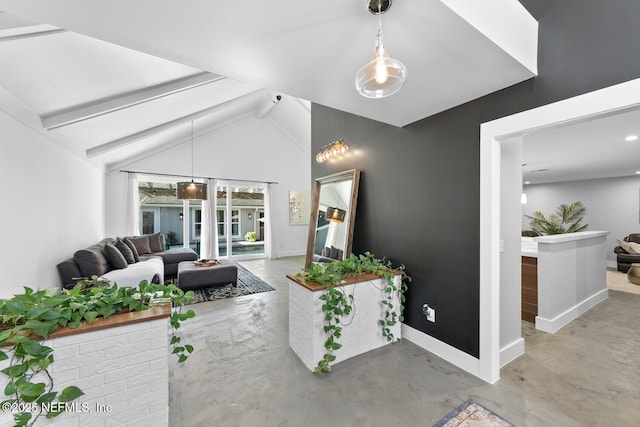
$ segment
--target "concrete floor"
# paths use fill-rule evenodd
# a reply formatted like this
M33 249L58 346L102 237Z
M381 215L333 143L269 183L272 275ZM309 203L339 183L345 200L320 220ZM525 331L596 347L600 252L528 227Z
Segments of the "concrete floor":
M218 426L430 426L466 400L472 398L519 426L640 426L640 295L611 291L608 299L556 333L549 334L535 330L531 323L522 322L527 353L502 369L501 378L495 385L489 385L405 340L335 365L332 373L319 376L310 373L288 346L288 282L284 274L298 272L303 264L304 257L292 257L272 261L256 260L241 263L274 287L277 291L193 305L197 317L184 326L184 340L193 344L196 350L187 362L179 366L170 358L170 426Z

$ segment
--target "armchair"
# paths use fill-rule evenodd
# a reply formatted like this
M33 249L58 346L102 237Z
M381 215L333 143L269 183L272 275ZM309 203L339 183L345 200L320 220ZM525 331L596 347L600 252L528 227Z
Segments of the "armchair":
M640 254L632 253L628 252L620 246L615 246L614 251L617 255L617 270L626 273L630 268L632 263L640 263ZM640 233L633 233L626 236L623 240L626 242L631 242L640 243Z

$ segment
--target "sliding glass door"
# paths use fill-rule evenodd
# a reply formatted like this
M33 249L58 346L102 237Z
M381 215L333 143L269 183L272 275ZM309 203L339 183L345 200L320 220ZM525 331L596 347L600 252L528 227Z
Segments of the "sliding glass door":
M266 236L265 217L265 195L267 188L267 184L226 181L218 183L217 192L217 210L216 214L219 256L234 259L264 257L265 253Z

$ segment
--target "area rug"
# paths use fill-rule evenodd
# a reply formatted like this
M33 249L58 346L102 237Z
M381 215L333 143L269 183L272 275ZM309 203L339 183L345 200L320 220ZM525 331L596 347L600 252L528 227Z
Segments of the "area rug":
M432 427L514 427L516 425L504 419L490 410L471 399L469 399L435 424Z
M238 275L237 286L234 287L232 284L222 285L209 288L198 289L194 290L194 297L189 304L194 304L203 302L223 299L258 293L266 292L276 290L239 264L236 263Z

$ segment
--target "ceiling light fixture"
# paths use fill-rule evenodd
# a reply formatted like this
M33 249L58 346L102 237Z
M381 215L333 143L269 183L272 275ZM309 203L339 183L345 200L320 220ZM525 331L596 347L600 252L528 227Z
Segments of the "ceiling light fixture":
M207 183L196 183L194 180L194 141L193 132L194 122L191 120L191 167L192 177L191 182L178 182L177 185L176 195L177 199L188 200L207 200Z
M638 140L638 135L630 135L625 138L625 141L634 141Z
M316 156L316 160L318 163L322 163L326 161L326 160L339 158L347 153L350 148L341 140L336 140L322 147Z
M378 15L378 31L376 37L376 44L372 59L357 72L355 79L356 88L361 95L368 98L383 98L392 95L401 89L406 80L407 72L406 68L400 61L390 58L383 46L383 35L381 27L381 15L389 9L391 5L391 0L368 0L368 10L373 14Z

